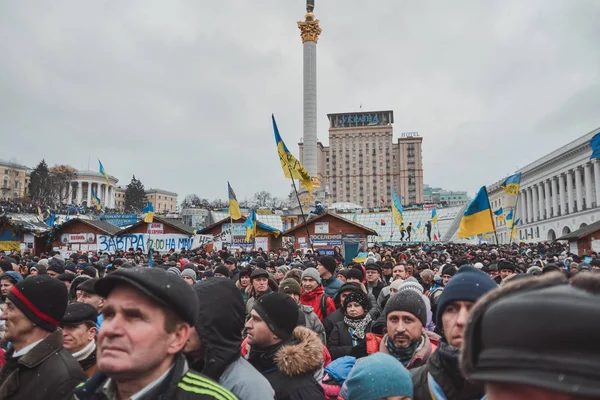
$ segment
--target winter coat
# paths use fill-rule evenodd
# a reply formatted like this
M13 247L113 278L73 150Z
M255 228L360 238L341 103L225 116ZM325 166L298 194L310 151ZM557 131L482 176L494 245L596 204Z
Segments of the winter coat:
M329 338L334 327L337 323L341 321L343 322L344 316L344 315L342 308L338 309L334 312L328 315L323 322L323 324L325 331L326 337Z
M349 328L343 320L336 323L328 339L327 347L333 360L345 356L351 356L359 358L367 355L366 350L366 341L362 340L355 346L352 342L352 336L350 335ZM365 330L365 334L370 332L371 322Z
M324 400L324 393L322 388L316 380L314 376L315 371L321 368L323 357L323 346L316 333L304 327L296 327L291 338L267 349L258 349L252 348L248 356L248 361L260 372L265 376L275 391L277 400Z
M0 371L2 382L0 382L0 399L7 400L18 400L22 399L31 400L55 400L70 399L73 389L88 378L75 358L63 347L63 333L61 329L57 329L17 360L11 358L14 351L14 347L6 353L6 363ZM5 378L4 373L9 373Z
M195 291L201 305L195 327L204 349L204 358L199 360L189 360L191 368L216 381L240 398L251 400L273 399L273 391L268 381L257 371L244 360L239 362L241 356L239 351L242 340L242 331L245 319L245 309L242 301L237 295L238 289L229 281L217 279L213 279L202 283Z
M163 381L144 395L138 400L170 399L173 400L209 400L213 399L224 400L233 400L238 399L231 392L197 372L188 369L184 356L182 354L178 354L175 359L174 365L169 373ZM103 388L109 378L101 372L98 372L83 385L77 388L74 392L74 400L110 400L103 392Z
M303 289L300 299L300 303L304 305L311 306L319 318L320 322L324 320L326 316L336 311L335 306L333 299L325 295L323 286L319 286L314 290L307 294ZM326 315L323 315L321 302L324 295L325 297L325 305Z
M266 288L268 289L264 292L259 294L256 294L252 286L247 286L249 287L245 290L248 296L248 298L246 302L246 317L248 318L253 308L255 302L257 298L265 294L272 292L271 288Z
M374 298L377 299L380 293L385 286L385 284L380 280L378 280L376 285L372 287L367 286L368 293L372 294ZM375 299L375 304L374 302L373 305L375 305L376 301Z
M431 356L433 352L437 349L437 343L432 342L430 337L436 337L435 333L427 332L421 336L425 339L424 340L421 346L417 348L412 358L406 367L408 369L416 368L426 364L426 363ZM379 351L384 353L389 354L386 344L385 336L381 341Z
M299 304L299 306L301 313L299 313L299 322L298 326L304 326L308 328L319 335L319 337L323 343L326 343L326 336L324 327L322 322L321 322L311 306Z
M322 279L322 284L325 290L325 293L328 297L335 298L340 288L344 283L344 282L334 276L330 277L332 278L326 279Z
M484 395L485 391L482 385L466 380L462 375L458 366L458 354L459 350L444 342L440 342L437 350L431 356L425 365L411 370L413 385L413 400L433 400L430 392L428 380L428 374L431 374L433 379L441 388L447 399L460 400L466 400L481 399Z

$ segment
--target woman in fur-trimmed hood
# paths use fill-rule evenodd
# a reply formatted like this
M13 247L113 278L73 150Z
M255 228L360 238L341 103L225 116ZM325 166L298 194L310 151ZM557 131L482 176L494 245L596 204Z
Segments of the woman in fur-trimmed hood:
M299 399L308 400L324 400L324 391L314 377L314 372L321 367L323 359L323 345L318 335L310 329L297 325L299 310L294 300L289 296L282 293L270 293L258 298L250 314L250 318L246 324L250 349L248 360L269 382L275 391L277 400Z

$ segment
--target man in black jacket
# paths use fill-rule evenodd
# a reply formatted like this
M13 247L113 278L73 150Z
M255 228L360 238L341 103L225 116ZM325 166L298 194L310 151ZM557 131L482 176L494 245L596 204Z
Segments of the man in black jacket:
M316 333L304 327L297 327L298 315L299 311L296 302L289 296L282 293L274 292L262 296L257 299L250 314L250 318L246 324L250 349L248 360L255 368L265 376L275 391L276 399L281 400L301 399L306 400L323 400L325 395L322 388L313 375L321 365L323 358L323 345Z
M63 346L63 333L58 327L67 307L68 299L68 292L64 283L46 275L28 277L14 285L8 292L5 309L0 318L6 322L5 339L11 342L12 346L5 356L7 361L0 371L0 399L55 400L70 399L73 388L87 378L79 364Z
M212 399L229 400L238 399L232 393L215 382L189 369L181 351L186 343L198 313L198 300L192 288L179 276L158 268L139 268L125 269L121 268L96 282L95 289L107 301L103 308L104 320L97 341L97 365L99 372L75 391L75 399L85 400L131 399L141 400L160 399Z
M432 400L431 393L443 393L446 399L464 400L481 399L484 394L484 386L465 380L458 367L458 358L459 350L463 342L463 335L470 310L478 299L486 293L498 286L489 276L473 267L463 265L448 283L442 293L439 301L436 325L442 328L442 338L437 349L423 366L410 371L412 375L414 391L413 400Z

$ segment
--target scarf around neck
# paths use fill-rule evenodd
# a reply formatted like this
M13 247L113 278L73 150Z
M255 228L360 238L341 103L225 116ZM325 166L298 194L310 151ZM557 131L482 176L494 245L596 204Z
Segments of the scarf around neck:
M417 342L410 345L406 348L400 348L396 347L392 340L391 341L387 335L385 337L385 344L388 350L389 354L401 362L405 367L409 364L413 357L416 351L421 345L423 341L423 337Z
M372 318L370 314L366 314L366 316L359 318L351 318L344 315L344 322L351 330L351 336L357 339L361 339L361 340L365 338L365 331L368 326L372 322Z

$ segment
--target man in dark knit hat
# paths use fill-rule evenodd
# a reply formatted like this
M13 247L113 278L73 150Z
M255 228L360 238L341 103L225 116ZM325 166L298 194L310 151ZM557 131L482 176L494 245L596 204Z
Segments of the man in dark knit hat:
M385 315L387 333L382 339L379 351L392 355L408 369L419 367L425 364L435 349L425 329L427 321L427 309L422 295L413 290L403 290L391 296L384 309L383 315Z
M457 268L450 264L446 264L442 269L441 272L442 282L442 286L446 286L450 280L455 274L457 272Z
M30 277L14 285L7 295L6 307L0 318L6 323L5 339L13 344L6 354L6 363L0 371L0 399L25 399L29 400L58 399L71 399L72 389L87 378L79 364L63 346L63 333L58 327L67 307L68 293L63 283L46 275Z
M249 316L256 299L265 294L272 292L269 286L269 273L265 270L261 268L257 268L251 273L250 280L250 287L247 291L248 295L248 299L246 303L247 316Z
M337 264L335 258L328 256L323 256L318 259L317 265L317 269L321 277L321 281L323 286L325 290L325 294L329 297L333 298L336 296L339 289L342 286L343 282L337 278L334 274L335 274Z
M594 316L600 314L600 277L589 273L574 277L569 285L566 277L557 271L534 278L513 280L482 298L471 311L465 330L460 365L462 372L468 379L484 383L488 400L517 400L542 399L549 400L579 400L600 398L600 351L594 340L600 336L600 322Z
M61 322L61 327L63 331L63 338L64 346L72 355L77 360L89 379L96 371L96 344L95 339L97 332L96 324L98 315L97 311L93 306L83 303L73 303L68 306L65 314Z
M103 308L104 320L97 339L97 362L98 372L83 385L75 390L75 398L80 400L91 399L236 399L232 393L199 373L189 370L182 350L188 339L198 313L198 300L191 286L178 276L159 268L139 268L125 269L121 268L96 282L95 287L98 294L106 298L106 304Z
M250 318L246 324L250 349L248 360L269 382L275 391L276 399L280 400L301 399L324 399L324 393L322 387L315 379L314 374L321 366L323 359L323 345L317 334L307 328L297 325L299 311L296 302L286 294L280 293L269 293L257 299L251 312Z
M462 266L443 290L438 306L436 326L442 334L442 339L439 343L438 349L432 355L424 366L411 370L414 389L413 400L432 400L431 390L437 394L442 393L446 399L480 399L485 395L483 386L464 379L460 372L458 365L458 355L463 342L464 331L470 310L478 299L488 292L498 287L495 281L486 274L471 266Z

